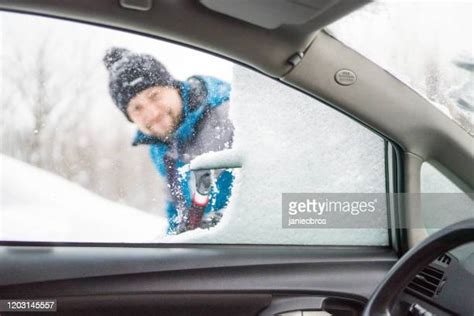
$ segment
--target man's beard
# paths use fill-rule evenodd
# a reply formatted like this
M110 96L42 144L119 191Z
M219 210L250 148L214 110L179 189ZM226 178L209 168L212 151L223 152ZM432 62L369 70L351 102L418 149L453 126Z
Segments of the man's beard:
M147 125L146 128L150 131L153 133L151 134L164 142L168 142L172 139L175 132L178 128L180 123L181 123L182 117L177 115L173 115L173 114L170 109L167 113L168 118L172 121L166 133L156 133L153 129L153 125L159 123L152 123Z

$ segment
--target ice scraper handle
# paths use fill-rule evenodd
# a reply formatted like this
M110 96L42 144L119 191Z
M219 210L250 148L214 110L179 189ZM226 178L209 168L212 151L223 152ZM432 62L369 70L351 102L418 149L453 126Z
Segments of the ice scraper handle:
M194 229L200 226L200 223L204 213L204 209L205 209L209 201L209 196L211 188L212 181L210 171L204 171L193 171L195 176L196 182L196 186L193 195L192 200L192 204L188 212L186 224L187 229Z

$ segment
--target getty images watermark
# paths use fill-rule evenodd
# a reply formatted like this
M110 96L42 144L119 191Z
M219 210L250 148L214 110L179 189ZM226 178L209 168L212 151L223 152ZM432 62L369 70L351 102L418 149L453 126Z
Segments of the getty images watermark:
M283 193L282 198L282 223L284 228L353 228L385 227L387 222L386 211L386 204L384 194L352 194L330 193Z
M442 193L432 194L428 193L418 194L356 193L282 193L282 228L387 228L389 219L394 217L388 213L406 208L419 213L419 221L409 224L392 221L396 226L406 228L408 224L413 228L421 227L428 228L437 228L446 226L446 220L457 219L463 219L474 216L474 196L470 194L460 194Z

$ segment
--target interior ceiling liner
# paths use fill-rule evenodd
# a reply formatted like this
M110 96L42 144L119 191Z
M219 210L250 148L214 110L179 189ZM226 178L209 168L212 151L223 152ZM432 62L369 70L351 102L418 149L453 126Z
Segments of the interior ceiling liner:
M286 24L303 24L313 19L335 4L339 2L338 0L241 0L237 1L219 0L200 0L201 4L212 10L243 21L268 29L274 29Z

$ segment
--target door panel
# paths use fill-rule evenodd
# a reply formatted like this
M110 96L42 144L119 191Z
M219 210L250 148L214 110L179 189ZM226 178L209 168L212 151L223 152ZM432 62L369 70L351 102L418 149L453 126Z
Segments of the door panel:
M53 298L58 300L58 308L69 313L80 311L117 313L117 308L139 311L144 313L160 311L165 314L189 313L219 314L225 309L232 315L253 315L272 303L281 302L281 298L298 298L302 295L314 296L316 305L322 306L323 301L342 299L346 305L357 303L362 305L397 259L393 251L384 247L293 247L271 246L201 246L191 245L144 247L139 248L125 247L84 246L80 247L66 246L55 247L47 246L6 246L0 247L0 299L14 299Z

